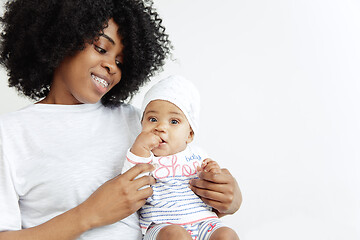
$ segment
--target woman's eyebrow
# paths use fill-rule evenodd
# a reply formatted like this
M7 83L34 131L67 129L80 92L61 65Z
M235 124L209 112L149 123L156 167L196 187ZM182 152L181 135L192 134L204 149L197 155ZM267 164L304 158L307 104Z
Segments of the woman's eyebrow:
M99 35L105 38L114 45L115 45L115 43L113 39L107 35L105 34L101 34L103 35Z

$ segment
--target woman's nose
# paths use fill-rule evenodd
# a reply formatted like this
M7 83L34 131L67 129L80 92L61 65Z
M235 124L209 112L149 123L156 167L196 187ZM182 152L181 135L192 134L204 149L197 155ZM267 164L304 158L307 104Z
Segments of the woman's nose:
M117 67L115 61L111 61L110 59L106 59L101 63L103 64L101 64L103 68L105 68L108 73L108 74L112 75L116 73Z

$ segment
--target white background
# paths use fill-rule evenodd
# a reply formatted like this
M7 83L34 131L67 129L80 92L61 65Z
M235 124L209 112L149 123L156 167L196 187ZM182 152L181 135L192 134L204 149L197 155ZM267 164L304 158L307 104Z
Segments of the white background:
M201 132L196 140L224 167L229 168L241 187L244 199L241 209L234 215L223 218L224 222L236 230L242 240L290 240L316 239L337 240L360 240L360 109L360 1L356 0L210 0L155 0L155 5L163 18L174 47L173 61L168 61L164 69L133 101L134 105L139 106L144 92L156 81L170 74L180 74L192 80L199 87L202 98ZM18 97L14 90L6 88L6 74L2 71L0 77L0 113L14 111L30 102Z

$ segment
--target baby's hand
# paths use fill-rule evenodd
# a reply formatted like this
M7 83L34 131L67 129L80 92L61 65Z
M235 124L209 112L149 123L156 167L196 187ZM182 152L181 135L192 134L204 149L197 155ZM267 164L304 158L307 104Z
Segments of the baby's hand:
M130 150L132 153L138 156L143 157L149 157L151 156L150 151L155 148L159 146L159 145L162 141L160 137L150 132L141 132L136 139L133 145Z
M203 160L201 168L202 171L207 172L215 173L219 173L221 172L220 167L217 163L216 161L210 159L207 159Z

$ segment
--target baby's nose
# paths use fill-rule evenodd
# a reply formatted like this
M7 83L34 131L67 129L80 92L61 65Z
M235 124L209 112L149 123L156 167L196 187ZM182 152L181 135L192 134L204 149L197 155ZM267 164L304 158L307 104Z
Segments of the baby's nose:
M166 124L159 122L155 128L156 131L161 131L162 132L166 131L167 127L166 128Z

